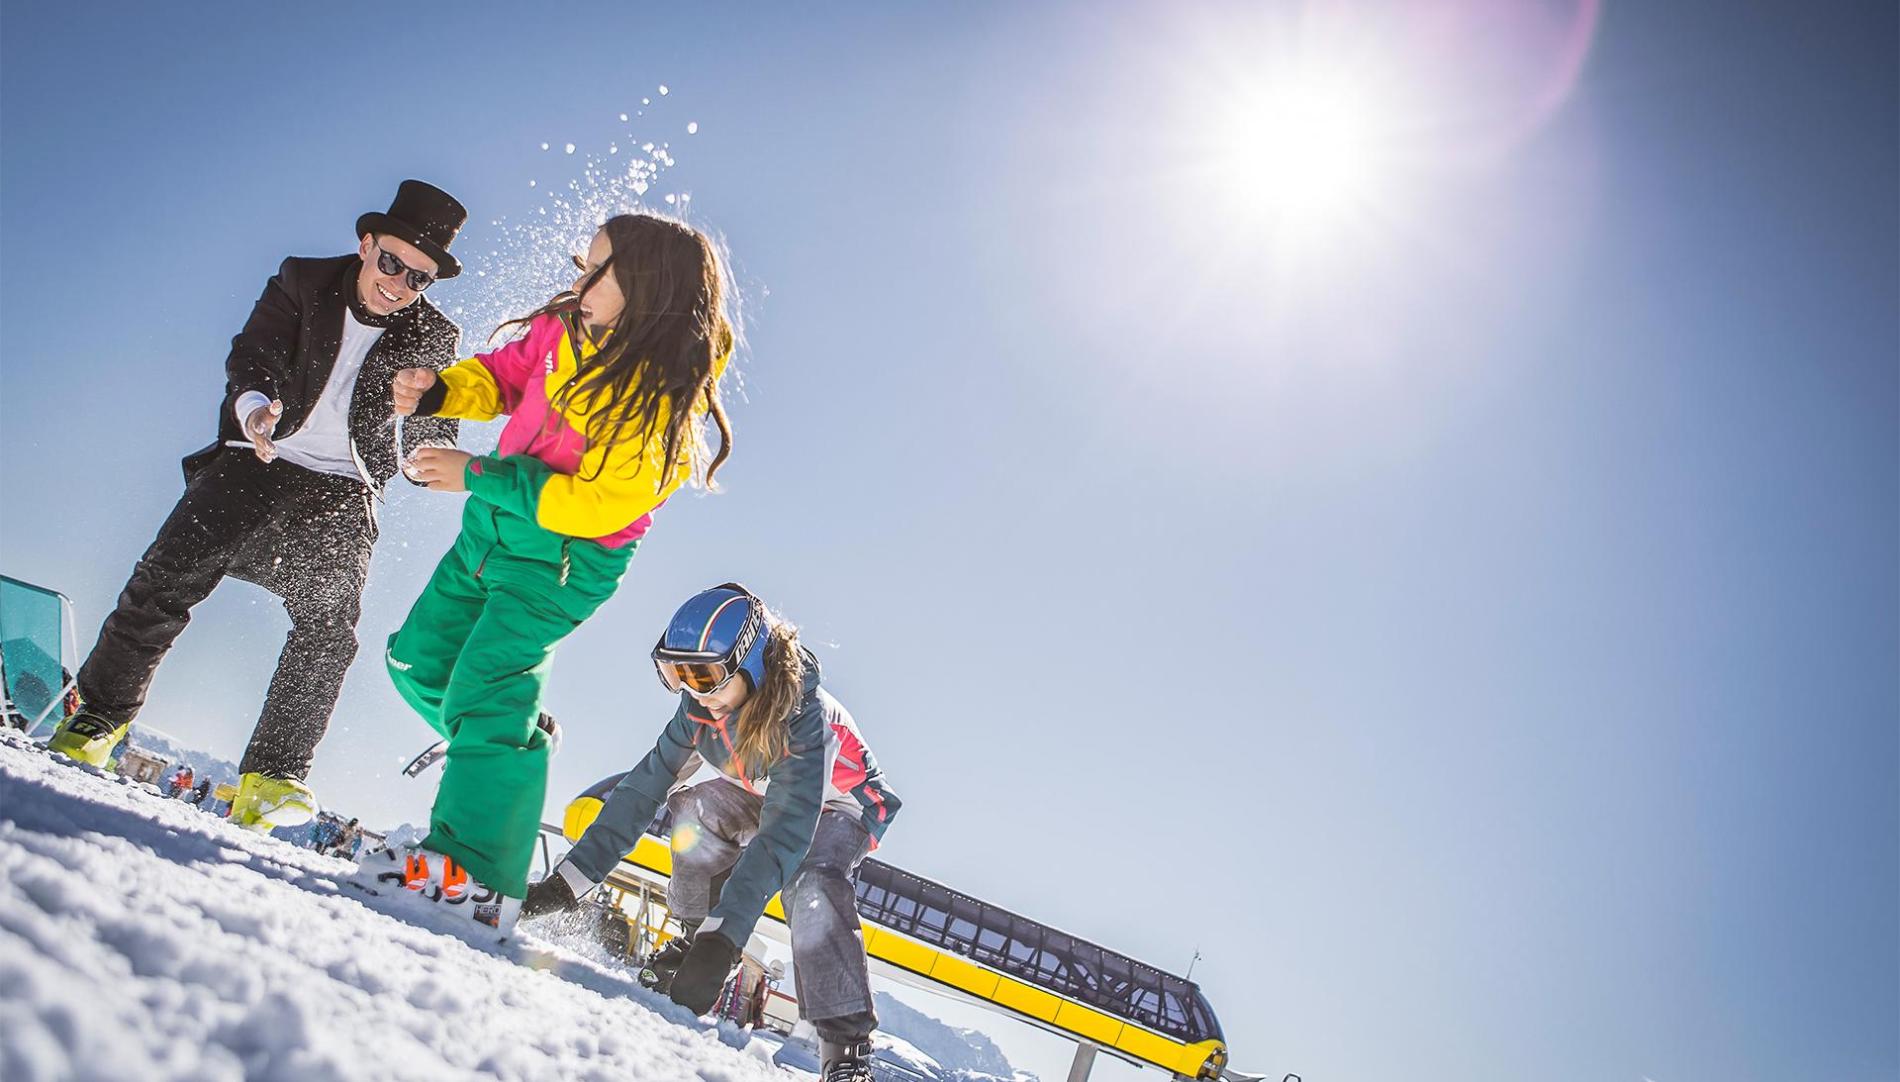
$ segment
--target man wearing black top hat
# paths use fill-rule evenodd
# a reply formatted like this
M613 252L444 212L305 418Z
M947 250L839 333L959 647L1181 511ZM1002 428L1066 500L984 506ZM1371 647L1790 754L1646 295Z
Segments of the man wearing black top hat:
M434 281L456 276L462 268L447 249L467 216L460 202L430 184L403 181L388 213L366 213L356 221L357 252L333 258L287 258L267 284L226 360L227 390L218 410L218 440L183 460L186 491L136 566L77 678L82 708L63 722L48 748L102 767L143 704L156 669L198 605L227 574L255 582L283 598L292 626L243 761L231 818L256 829L306 822L317 804L304 780L358 646L354 630L378 526L376 505L399 466L399 444L454 443L455 421L414 417L400 430L393 415L391 378L401 368L442 368L454 362L460 330L422 295Z

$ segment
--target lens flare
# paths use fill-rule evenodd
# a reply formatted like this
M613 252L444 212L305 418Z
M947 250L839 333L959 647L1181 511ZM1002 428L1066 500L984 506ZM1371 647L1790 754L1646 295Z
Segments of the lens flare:
M675 825L672 831L670 841L670 848L675 853L684 853L689 852L696 847L700 839L700 832L698 827L691 823L680 823Z

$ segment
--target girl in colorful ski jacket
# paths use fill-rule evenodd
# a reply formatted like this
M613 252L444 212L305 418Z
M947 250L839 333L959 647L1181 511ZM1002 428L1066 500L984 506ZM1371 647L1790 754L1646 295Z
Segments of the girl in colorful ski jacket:
M395 379L396 413L482 420L510 414L495 453L478 456L450 448L419 448L405 468L430 489L468 492L461 533L386 648L387 667L399 692L448 742L445 766L421 852L407 866L413 890L432 884L453 902L483 886L504 897L488 914L508 922L522 897L544 800L549 755L548 736L536 723L555 646L613 595L658 506L690 479L709 484L732 447L717 388L734 346L724 265L709 238L677 222L642 214L614 216L596 233L573 289L521 321L526 333L494 351L440 371L406 370ZM701 428L709 415L718 423L723 443L711 462Z
M825 1077L857 1078L850 1072L869 1057L869 1038L876 1025L852 877L901 806L846 708L821 687L818 662L799 642L794 626L769 614L760 600L739 584L731 583L699 593L678 610L652 653L663 684L680 695L677 709L651 751L613 786L598 814L554 873L532 887L522 917L573 908L634 846L663 803L672 811L672 871L667 890L668 912L687 929L648 963L673 999L703 1014L712 1007L771 896L783 890L801 1015L812 1022L824 1043ZM691 787L679 787L703 762L717 768L718 776Z

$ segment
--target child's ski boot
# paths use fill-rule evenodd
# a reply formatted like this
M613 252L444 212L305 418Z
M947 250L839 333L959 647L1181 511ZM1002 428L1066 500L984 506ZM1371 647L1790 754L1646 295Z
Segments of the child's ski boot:
M500 894L472 877L462 865L452 857L428 849L382 845L363 855L351 880L372 893L395 893L403 890L441 905L445 910L499 932L504 938L510 935L518 918L522 900Z

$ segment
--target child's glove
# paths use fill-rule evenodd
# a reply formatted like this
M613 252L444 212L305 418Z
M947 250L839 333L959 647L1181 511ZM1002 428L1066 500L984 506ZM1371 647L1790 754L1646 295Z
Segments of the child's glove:
M673 1001L689 1008L696 1015L704 1015L714 1006L721 990L740 959L740 949L716 931L705 931L697 935L672 981L668 994Z
M519 913L519 919L530 919L556 911L568 912L578 908L579 902L571 887L563 876L556 872L530 886Z

